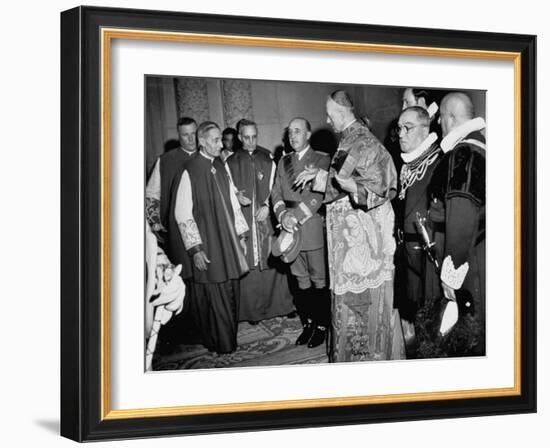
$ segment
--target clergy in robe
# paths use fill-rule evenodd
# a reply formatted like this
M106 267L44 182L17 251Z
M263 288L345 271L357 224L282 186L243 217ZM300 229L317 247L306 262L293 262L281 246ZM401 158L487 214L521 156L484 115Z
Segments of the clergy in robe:
M184 163L196 152L196 137L197 125L194 119L187 117L183 117L178 120L177 125L178 135L180 146L161 155L156 161L146 186L146 218L153 232L157 233L167 231L169 218L170 201L172 186L175 179L179 177L183 168ZM171 257L173 255L169 252L167 256Z
M244 148L237 150L226 162L236 188L245 218L250 229L250 236L247 241L247 261L251 271L241 279L241 295L239 321L248 321L253 324L265 319L288 314L295 310L289 288L287 267L270 255L272 237L274 233L273 218L270 213L270 192L274 182L275 166L268 151L257 146L257 126L253 121L241 120L239 127L239 138Z
M190 311L194 317L202 343L207 349L219 353L228 353L236 350L239 302L239 278L249 270L245 258L248 227L244 218L228 173L219 157L222 147L220 130L216 123L204 122L198 127L197 134L199 146L199 153L187 162L176 192L174 214L184 246L192 260L191 265L183 268L191 270L185 275L191 277Z
M339 146L328 171L317 168L306 168L297 178L297 185L304 185L310 181L314 182L312 189L325 191L327 246L330 286L332 293L332 342L329 356L330 362L405 359L405 348L399 313L393 306L393 286L395 241L393 235L394 213L390 202L396 192L397 176L391 156L364 124L356 119L352 101L346 91L338 90L329 96L326 103L327 121L340 136Z
M181 117L177 123L178 137L180 146L161 155L157 160L146 186L146 218L160 245L169 259L176 265L190 266L191 262L183 244L174 216L170 211L174 208L175 192L185 163L197 153L196 135L197 127L196 121L189 117ZM183 312L176 316L163 326L159 335L161 346L170 347L176 344L194 341L194 323L188 309L189 301L185 300ZM190 269L183 269L180 274L186 286L186 298L190 297L189 279L184 273L190 273Z

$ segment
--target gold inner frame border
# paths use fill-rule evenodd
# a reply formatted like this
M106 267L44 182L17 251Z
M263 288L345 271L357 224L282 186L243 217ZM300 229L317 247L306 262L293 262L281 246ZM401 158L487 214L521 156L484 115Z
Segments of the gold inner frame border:
M521 209L521 53L462 49L346 42L317 40L266 38L259 37L153 31L133 29L101 28L101 35L101 243L101 337L100 341L101 365L101 420L109 420L261 411L411 402L513 396L521 394ZM110 383L111 372L110 365L110 177L110 65L111 43L112 39L120 39L266 47L286 48L424 56L513 61L514 65L514 387L502 388L344 397L236 403L129 409L110 409L111 392Z

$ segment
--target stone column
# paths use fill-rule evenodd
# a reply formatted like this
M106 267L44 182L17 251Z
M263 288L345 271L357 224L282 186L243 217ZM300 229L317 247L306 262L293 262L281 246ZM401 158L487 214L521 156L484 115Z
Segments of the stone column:
M206 80L201 78L175 78L174 81L176 96L176 102L178 117L186 116L195 119L197 124L210 119L208 96Z
M245 118L250 120L254 119L253 115L251 85L249 81L245 80L233 80L227 79L222 81L222 100L223 104L225 127L229 126L235 128L237 123L240 119Z

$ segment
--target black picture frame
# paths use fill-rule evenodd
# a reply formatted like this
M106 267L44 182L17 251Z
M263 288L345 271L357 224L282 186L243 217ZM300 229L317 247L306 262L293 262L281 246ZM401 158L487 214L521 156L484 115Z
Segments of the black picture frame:
M536 36L525 35L320 22L93 7L78 7L61 13L61 353L61 435L79 441L305 427L536 412L536 94ZM281 409L156 416L154 410L139 417L109 418L102 373L105 361L102 357L102 304L104 288L102 281L103 254L101 240L105 217L109 212L102 199L102 137L101 32L102 28L146 30L283 39L362 43L427 48L474 50L517 54L520 73L520 170L519 195L521 210L519 248L520 257L519 346L519 389L517 395L470 398Z

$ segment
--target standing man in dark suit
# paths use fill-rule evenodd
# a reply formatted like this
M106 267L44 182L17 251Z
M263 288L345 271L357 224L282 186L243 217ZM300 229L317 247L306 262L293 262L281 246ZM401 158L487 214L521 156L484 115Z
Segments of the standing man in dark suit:
M437 134L429 132L430 116L424 108L419 106L413 106L405 109L399 116L397 130L404 164L401 169L397 207L397 246L396 257L395 303L399 309L407 348L411 349L411 344L414 340L414 325L417 309L439 297L441 293L435 267L422 248L422 241L416 225L417 214L426 218L430 202L428 194L428 186L441 156Z
M302 188L293 186L297 175L307 166L328 170L330 163L330 156L314 151L309 144L311 133L311 125L305 118L297 117L290 121L288 128L289 140L294 152L283 157L279 163L271 196L275 216L285 231L293 233L298 227L302 237L302 247L297 257L290 266L291 273L297 279L298 291L295 303L304 325L303 331L296 341L297 345L307 344L311 348L322 344L325 340L327 329L330 323L330 298L326 281L326 263L325 244L322 219L318 212L323 200L323 193L313 192L310 184Z

